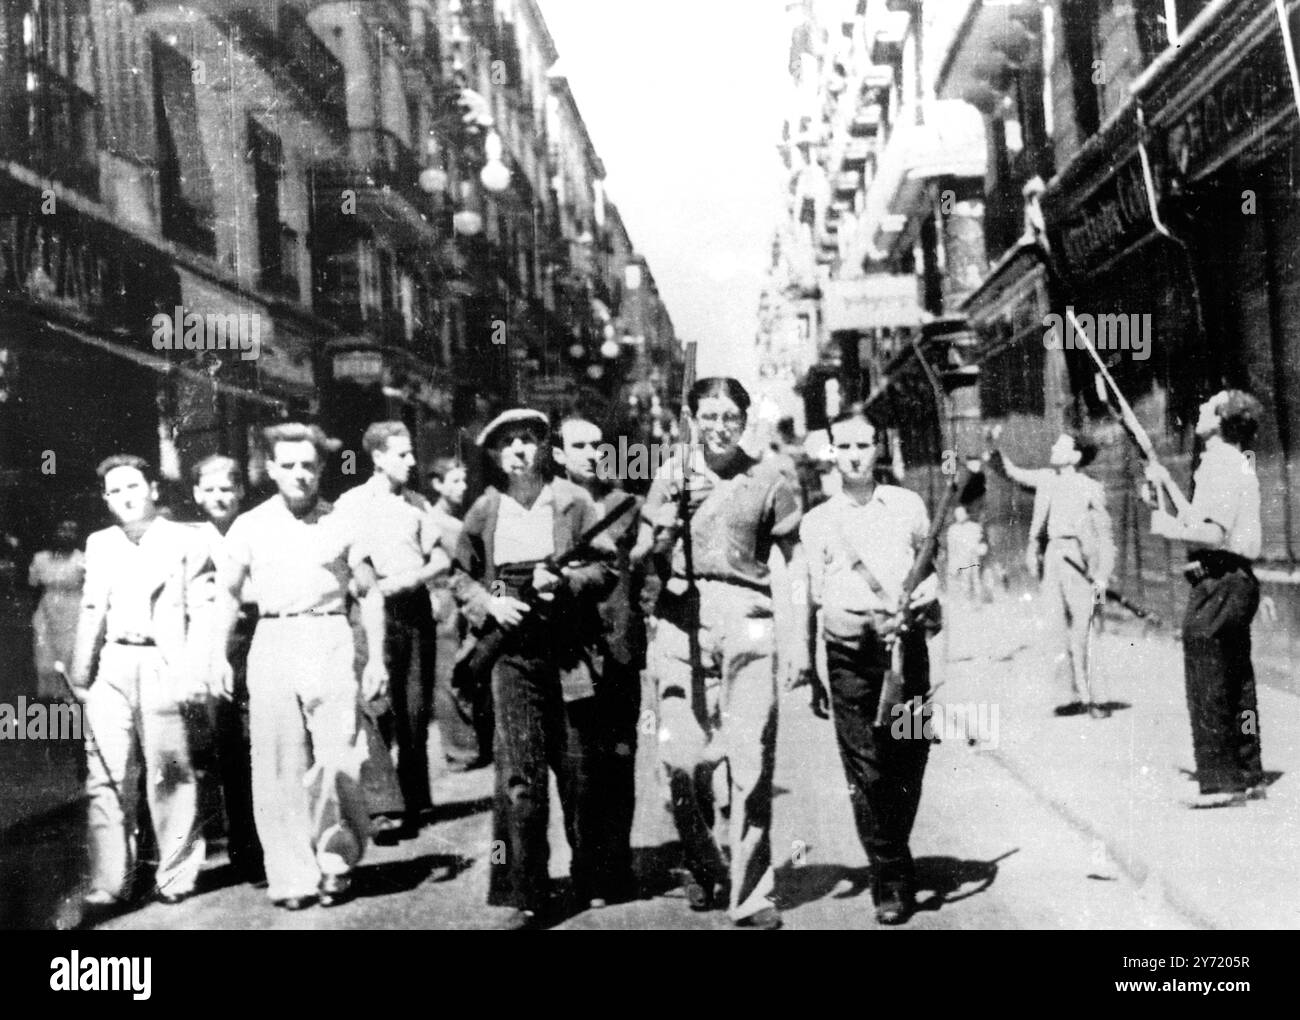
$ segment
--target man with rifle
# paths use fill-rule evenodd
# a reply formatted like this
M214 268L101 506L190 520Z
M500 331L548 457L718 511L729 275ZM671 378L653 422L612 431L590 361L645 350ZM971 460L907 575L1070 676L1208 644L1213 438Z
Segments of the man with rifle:
M880 924L903 924L914 909L915 875L908 842L919 804L930 740L912 738L926 727L895 726L901 712L909 711L930 690L926 626L912 617L937 607L937 581L932 569L938 534L955 488L950 488L932 527L923 500L909 489L875 481L874 470L879 453L876 429L864 416L856 415L834 423L830 432L843 490L807 513L799 530L808 568L810 662L816 662L816 614L820 610L831 703L840 755L848 782L856 827L871 865L872 894ZM824 717L828 694L811 665L800 680L813 686L813 710Z
M595 887L600 863L592 858L601 841L599 790L593 770L598 761L599 736L591 658L601 636L597 604L616 584L614 543L596 528L601 513L585 490L563 479L547 477L542 456L550 437L550 421L540 412L521 408L503 412L485 427L475 442L489 455L497 477L467 513L457 550L451 587L479 641L469 663L489 673L495 712L494 756L496 767L493 846L490 858L488 904L513 908L508 927L523 929L546 926L549 918L548 769L555 770L570 845L575 899L584 904L605 894Z
M683 845L687 868L686 892L692 907L703 911L726 903L731 921L742 928L775 929L783 923L775 904L770 835L777 718L775 637L768 560L775 545L789 561L797 547L800 512L796 493L774 462L754 459L738 444L746 425L750 396L735 379L718 377L701 379L689 391L686 404L699 431L699 449L692 444L672 456L655 477L643 509L645 540L653 539L653 561L664 584L655 616L647 665L657 680L660 703L660 751L670 784L674 816ZM802 662L783 662L789 677L800 675ZM802 660L804 644L795 634L796 655Z

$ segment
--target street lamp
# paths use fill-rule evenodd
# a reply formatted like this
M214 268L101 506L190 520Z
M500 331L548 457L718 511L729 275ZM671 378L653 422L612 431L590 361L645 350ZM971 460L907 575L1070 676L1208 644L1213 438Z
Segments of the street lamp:
M485 188L494 194L506 191L511 185L511 172L502 160L503 147L499 134L495 131L490 131L485 138L484 147L486 162L480 173L480 180Z

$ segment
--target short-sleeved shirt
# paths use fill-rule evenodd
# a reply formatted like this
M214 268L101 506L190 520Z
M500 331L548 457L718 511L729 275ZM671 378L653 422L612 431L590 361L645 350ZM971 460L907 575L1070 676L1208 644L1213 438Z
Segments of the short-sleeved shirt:
M1240 450L1225 442L1220 441L1207 446L1194 477L1193 518L1197 523L1204 521L1217 524L1224 529L1224 538L1220 548L1250 560L1260 557L1262 542L1260 492L1258 479L1251 462Z
M424 566L440 537L432 513L432 507L424 497L410 490L394 493L384 479L375 474L370 480L343 493L334 504L334 512L353 518L359 532L363 535L367 553L379 577L383 578L419 570Z
M108 640L151 640L159 638L156 625L158 590L182 570L187 557L201 563L200 544L191 528L157 517L146 528L137 542L133 542L119 525L107 528L88 536L86 552L86 594L91 601L103 600L106 610L105 630Z
M330 503L322 501L300 518L295 516L278 494L236 519L226 536L224 552L231 561L249 570L260 613L280 616L313 613L344 613L349 582L367 557L357 529L349 516L335 513Z
M836 614L855 616L872 612L892 612L898 608L904 582L929 531L929 517L924 501L915 492L899 486L877 485L870 499L862 505L840 492L807 513L799 530L805 552L813 601L824 608L828 633L836 633ZM887 600L881 599L862 572L854 566L859 560L867 567L885 593Z
M1101 484L1078 472L1057 473L1053 471L1043 475L1037 490L1030 536L1037 536L1045 525L1048 539L1065 538L1082 538L1087 528L1086 518L1091 511L1105 506L1105 493Z
M697 578L727 582L766 591L770 588L768 560L775 539L797 534L801 513L798 498L777 464L770 461L757 461L740 449L738 471L723 479L705 467L702 457L694 458L690 472L703 478L708 486L707 494L692 513L691 528L695 574ZM653 522L659 508L676 500L682 476L680 454L676 454L665 463L653 481L643 509L645 520ZM671 557L674 576L685 577L685 558L679 541Z

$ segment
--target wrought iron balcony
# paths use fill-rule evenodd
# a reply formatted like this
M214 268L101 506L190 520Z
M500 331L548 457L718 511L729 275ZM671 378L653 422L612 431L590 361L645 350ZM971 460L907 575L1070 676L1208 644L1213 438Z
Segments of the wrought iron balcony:
M23 89L5 98L0 130L0 149L5 157L90 196L98 196L98 166L96 150L95 103L93 97L66 80L35 66L15 82Z

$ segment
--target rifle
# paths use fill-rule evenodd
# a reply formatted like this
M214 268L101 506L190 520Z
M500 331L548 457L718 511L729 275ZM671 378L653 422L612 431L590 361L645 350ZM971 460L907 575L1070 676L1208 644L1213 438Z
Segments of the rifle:
M878 727L889 726L897 706L906 703L902 636L913 626L915 613L910 604L914 592L931 572L946 519L959 493L958 477L955 473L942 495L931 521L930 528L902 585L898 612L902 617L902 623L888 641L891 654L891 664L883 679L874 725Z
M507 632L489 616L470 646L463 650L456 664L451 681L454 690L471 691L477 689L482 678L487 675L499 654ZM636 497L629 495L617 504L609 513L581 535L567 552L549 557L541 563L550 571L558 573L563 567L582 559L589 554L593 541L636 506ZM521 600L535 610L543 601L529 581L520 591Z
M1108 587L1105 592L1106 598L1132 613L1136 618L1150 622L1153 626L1160 626L1162 622L1161 616L1128 598L1115 589ZM1063 558L1067 564L1086 578L1089 576L1083 566L1067 556Z
M682 527L682 544L686 587L685 600L692 706L697 718L704 718L707 713L700 636L700 604L694 564L689 484L690 461L696 447L693 418L689 409L689 397L696 381L697 342L691 341L685 344L680 426L679 430L682 447L682 471L678 500L678 517Z

